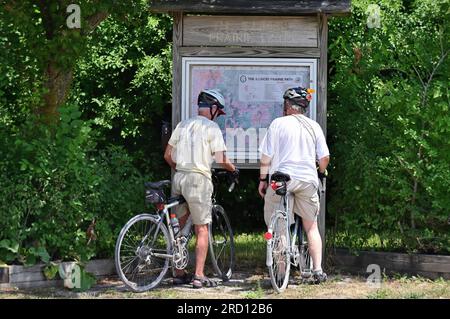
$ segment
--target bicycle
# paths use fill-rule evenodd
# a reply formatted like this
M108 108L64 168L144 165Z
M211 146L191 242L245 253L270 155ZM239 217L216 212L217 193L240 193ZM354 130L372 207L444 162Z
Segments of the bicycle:
M289 204L287 188L287 184L290 180L290 175L279 172L275 172L271 177L271 186L276 194L281 196L281 200L283 204L283 210L276 210L271 219L268 230L265 234L267 242L267 247L266 264L268 268L272 286L279 294L284 291L288 285L291 265L299 268L302 279L305 280L312 276L313 265L312 258L309 253L308 245L305 232L303 230L300 216L294 213L294 227L291 226L289 211Z
M185 269L189 261L188 243L193 236L193 224L190 216L184 226L176 235L170 220L169 210L186 202L182 196L173 197L166 200L164 189L172 183L168 180L158 182L150 183L145 183L146 191L146 202L156 205L157 210L155 214L141 214L132 218L124 225L117 239L115 250L115 264L117 273L126 286L136 292L143 292L157 287L166 275L170 266L174 269ZM233 191L238 179L228 172L212 170L212 177L214 188L212 199L212 221L209 225L209 253L215 273L225 281L229 280L233 273L235 253L233 232L228 218L222 206L216 203L217 190L220 177L226 176L230 184L229 191Z

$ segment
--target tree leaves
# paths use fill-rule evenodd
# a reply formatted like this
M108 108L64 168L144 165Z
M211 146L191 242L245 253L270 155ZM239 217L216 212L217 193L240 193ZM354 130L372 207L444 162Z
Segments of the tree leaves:
M406 11L401 1L379 1L382 17L380 29L364 30L366 1L353 1L354 12L350 18L332 20L330 27L330 52L332 72L330 77L329 106L329 132L332 158L329 212L337 217L335 227L347 232L356 232L363 241L376 234L392 239L397 238L405 250L430 250L437 242L433 236L446 243L450 229L443 232L426 233L427 229L437 229L433 221L449 215L450 199L448 195L450 170L448 129L450 120L447 110L450 100L448 90L449 62L446 53L449 48L448 23L445 18L449 1L438 2L428 1L415 1ZM450 251L450 246L436 245L437 250ZM426 246L420 237L431 239L431 244Z

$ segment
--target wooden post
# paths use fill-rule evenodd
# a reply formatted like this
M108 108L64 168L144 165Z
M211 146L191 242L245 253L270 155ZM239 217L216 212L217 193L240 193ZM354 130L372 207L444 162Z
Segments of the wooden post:
M320 53L318 77L318 110L317 119L326 137L327 133L327 78L328 66L327 61L328 57L327 53L328 47L328 20L326 14L319 14L319 43ZM326 181L321 192L320 205L320 210L318 222L319 229L322 239L322 245L323 243L322 252L323 260L325 260L326 232L325 224L326 204Z
M176 126L181 120L181 107L182 65L180 49L183 45L182 41L183 37L183 12L176 12L172 14L173 18L173 68L172 91L172 132Z

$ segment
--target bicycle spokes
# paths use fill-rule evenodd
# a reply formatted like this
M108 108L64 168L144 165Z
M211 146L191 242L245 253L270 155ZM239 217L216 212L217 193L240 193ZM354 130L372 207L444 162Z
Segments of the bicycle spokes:
M123 236L120 247L119 256L119 265L123 275L130 286L140 287L147 285L155 280L167 266L167 259L159 256L163 255L167 255L168 250L167 241L163 232L160 231L159 225L152 220L144 219L131 224Z
M229 237L227 233L224 229L223 225L219 224L220 225L216 228L218 229L213 228L212 244L214 247L215 257L219 265L222 265L224 261L222 259L228 257L226 256L227 252L227 245L229 241ZM218 224L221 221L217 221Z

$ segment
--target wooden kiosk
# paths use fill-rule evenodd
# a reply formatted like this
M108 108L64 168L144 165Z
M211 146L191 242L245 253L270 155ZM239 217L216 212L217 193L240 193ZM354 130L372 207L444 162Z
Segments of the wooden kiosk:
M195 112L196 98L200 90L215 87L225 91L226 102L231 106L227 109L227 118L221 127L245 130L249 134L242 140L248 141L258 129L261 135L275 117L281 116L282 92L289 87L300 85L316 89L309 116L318 122L326 135L327 111L327 60L328 16L348 14L350 10L350 0L329 1L313 0L298 1L284 0L172 0L150 0L150 11L158 13L171 13L174 19L173 47L172 127ZM238 168L258 168L257 151L235 148L234 143L227 153L232 153ZM319 226L325 248L325 193L323 189ZM255 145L260 141L257 133Z

